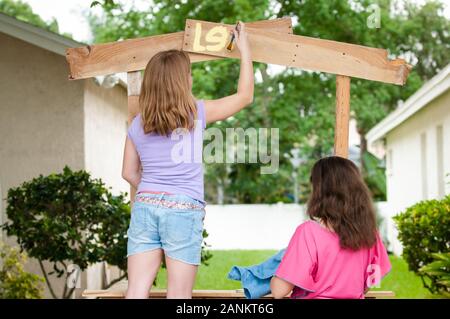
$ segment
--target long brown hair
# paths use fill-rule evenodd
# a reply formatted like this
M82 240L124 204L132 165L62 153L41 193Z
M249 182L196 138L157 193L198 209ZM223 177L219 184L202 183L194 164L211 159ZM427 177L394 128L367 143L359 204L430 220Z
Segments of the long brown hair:
M372 202L370 193L364 182L357 166L349 160L339 157L333 156L324 158L316 162L312 169L310 180L312 185L312 192L308 203L307 214L313 219L320 218L322 222L331 227L339 237L341 247L345 249L357 250L363 248L370 248L375 244L377 231L375 210Z
M177 128L181 128L191 130L194 126L194 122L197 117L197 113L195 100L190 88L190 59L186 52L178 50L160 51L152 57L148 63L145 70L139 98L139 105L145 134L153 132L162 135L168 135Z

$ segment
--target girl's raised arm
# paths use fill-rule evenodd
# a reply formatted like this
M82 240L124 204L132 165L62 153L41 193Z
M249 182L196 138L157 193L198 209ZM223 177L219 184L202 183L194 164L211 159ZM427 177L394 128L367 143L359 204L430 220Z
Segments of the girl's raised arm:
M254 78L252 58L244 23L239 22L238 31L234 30L233 31L235 37L235 41L240 52L241 56L240 73L237 92L235 94L218 99L212 100L205 100L206 123L210 123L219 120L223 120L231 116L253 102L254 86Z

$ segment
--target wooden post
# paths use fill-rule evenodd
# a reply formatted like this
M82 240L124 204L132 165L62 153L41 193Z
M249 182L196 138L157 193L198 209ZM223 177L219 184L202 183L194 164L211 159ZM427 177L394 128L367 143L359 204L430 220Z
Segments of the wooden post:
M139 97L141 85L141 72L139 71L127 72L127 80L128 102L128 125L130 125L134 117L138 114L139 110ZM134 198L136 192L135 188L131 186L130 189L130 202L132 206Z
M350 108L350 77L346 76L338 75L336 77L336 116L334 148L334 155L346 158L348 157L349 145L349 130Z

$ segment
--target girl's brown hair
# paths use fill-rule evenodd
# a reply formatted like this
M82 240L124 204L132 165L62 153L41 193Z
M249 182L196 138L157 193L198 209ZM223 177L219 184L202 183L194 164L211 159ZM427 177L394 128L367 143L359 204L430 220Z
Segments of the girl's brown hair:
M186 52L178 50L170 50L166 51L162 51L153 56L148 63L145 70L139 98L139 105L142 118L144 133L155 133L168 136L174 129L181 128L191 130L194 126L194 122L197 117L197 110L194 96L192 94L190 86L190 59Z
M308 204L307 213L312 219L320 218L325 225L330 226L339 237L340 241L340 246L345 249L357 250L363 248L371 248L376 242L376 235L377 229L375 212L369 191L363 180L358 168L353 162L344 158L332 156L332 157L323 158L316 162L312 169L311 175L312 191Z

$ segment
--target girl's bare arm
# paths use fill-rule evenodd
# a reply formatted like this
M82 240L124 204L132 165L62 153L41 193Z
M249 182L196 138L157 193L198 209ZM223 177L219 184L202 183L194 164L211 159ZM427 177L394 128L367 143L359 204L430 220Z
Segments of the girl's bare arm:
M240 73L237 92L235 94L218 99L212 100L205 100L205 105L206 119L207 123L223 120L231 116L253 102L254 86L254 78L252 58L244 23L240 22L240 31L233 30L235 37L236 44L239 49L241 56Z
M294 285L278 277L274 276L273 276L270 283L271 292L272 296L276 299L284 298L285 297L291 293L294 287Z
M139 157L134 145L132 141L127 137L126 139L124 152L122 172L122 177L132 186L137 189L141 179L141 166Z

